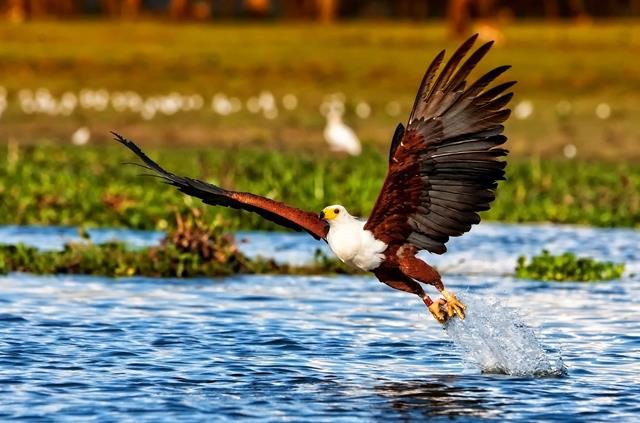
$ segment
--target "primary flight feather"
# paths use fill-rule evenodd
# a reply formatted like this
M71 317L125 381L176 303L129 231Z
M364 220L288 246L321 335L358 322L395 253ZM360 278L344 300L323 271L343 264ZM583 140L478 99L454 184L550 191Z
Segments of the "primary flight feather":
M459 47L438 73L446 52L440 52L429 66L421 82L406 128L400 123L393 136L390 149L388 173L369 218L365 221L352 217L341 204L326 207L318 215L254 194L228 190L196 179L176 175L165 170L152 160L134 143L115 133L116 139L135 153L151 171L186 194L199 198L205 203L250 211L287 228L307 232L315 238L325 240L339 259L360 269L373 272L379 280L394 288L418 295L440 323L455 315L464 318L464 305L450 292L446 290L437 271L415 256L421 249L442 255L449 237L462 235L480 221L478 212L488 209L495 196L498 181L504 179L506 149L500 148L506 141L502 124L509 116L510 110L506 107L513 94L507 90L516 82L511 81L488 87L510 67L502 66L491 70L469 85L466 78L491 48L491 42L482 45L466 58L476 40L475 34ZM420 283L432 284L444 297L435 302L425 293Z

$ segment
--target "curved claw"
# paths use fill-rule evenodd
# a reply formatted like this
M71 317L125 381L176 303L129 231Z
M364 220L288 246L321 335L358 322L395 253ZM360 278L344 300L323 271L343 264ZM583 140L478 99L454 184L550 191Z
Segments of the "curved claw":
M449 319L445 311L446 300L439 298L429 306L427 307L433 316L439 323L444 324Z
M453 317L455 314L463 320L464 320L465 316L464 311L466 308L466 306L460 302L454 294L447 291L446 289L441 292L446 301L446 305L447 313L448 317Z

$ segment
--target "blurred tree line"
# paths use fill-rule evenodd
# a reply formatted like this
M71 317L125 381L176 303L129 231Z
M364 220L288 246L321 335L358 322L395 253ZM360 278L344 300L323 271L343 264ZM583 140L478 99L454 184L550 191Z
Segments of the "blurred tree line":
M614 0L610 1L592 0L525 0L517 1L495 0L285 0L0 0L0 15L9 20L18 22L33 19L65 18L86 15L99 17L126 18L167 16L179 20L191 19L196 20L243 18L272 18L332 21L337 19L362 18L381 18L420 19L448 17L454 29L464 28L468 19L495 17L534 17L554 19L563 18L590 19L594 17L640 16L640 0Z

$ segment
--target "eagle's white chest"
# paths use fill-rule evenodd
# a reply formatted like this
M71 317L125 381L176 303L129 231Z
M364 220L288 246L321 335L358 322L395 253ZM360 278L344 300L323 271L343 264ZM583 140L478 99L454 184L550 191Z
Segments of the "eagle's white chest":
M343 222L332 224L327 236L327 241L331 249L341 261L365 271L372 270L378 267L384 259L384 252L387 246L384 242L376 239L370 231L363 229L365 222L354 220Z

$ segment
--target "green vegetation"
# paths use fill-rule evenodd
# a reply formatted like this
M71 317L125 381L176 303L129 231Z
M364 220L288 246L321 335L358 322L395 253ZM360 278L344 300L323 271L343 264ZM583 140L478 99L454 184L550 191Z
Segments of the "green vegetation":
M1 26L0 81L8 91L8 107L1 117L0 144L0 224L52 224L167 229L174 211L183 212L199 203L150 178L137 178L140 168L119 166L134 157L109 139L108 130L117 130L140 143L166 168L233 189L255 192L314 211L338 201L356 215L367 216L386 173L386 152L396 122L404 121L425 65L442 46L451 49L459 42L446 39L446 28L438 24L378 23L350 23L328 27L311 24L167 25L155 22L40 22ZM640 227L640 181L639 148L640 120L634 118L640 86L639 26L633 21L585 25L529 23L503 26L504 38L487 57L479 72L504 63L514 64L508 78L518 79L516 102L529 99L535 108L528 119L511 118L507 125L511 155L507 169L508 181L500 185L497 201L483 219L516 222L548 222ZM58 96L68 89L77 92L84 87L114 91L134 90L145 96L175 92L202 94L207 102L202 110L143 120L138 113L76 109L71 116L27 115L17 106L19 89L46 87ZM324 122L318 108L326 94L339 91L347 96L347 120L361 136L366 151L360 158L330 156L321 135ZM273 121L245 110L225 117L213 113L208 106L210 97L220 91L245 101L264 90L273 91L278 102L285 93L296 93L300 104L292 112L282 109ZM255 215L219 208L207 208L205 219L212 220L218 213L229 222L228 230L277 228ZM90 148L69 148L69 135L81 124L91 127L93 135ZM357 101L366 101L373 107L370 119L359 120L352 112ZM610 105L611 117L599 120L593 111L600 102ZM560 153L568 143L577 146L577 159L565 160ZM402 112L391 118L385 110L390 101L399 101Z
M101 275L113 277L138 275L160 277L224 276L234 274L298 274L355 273L344 265L321 254L317 255L315 261L307 266L295 267L284 264L278 264L272 260L250 259L238 251L232 237L224 233L225 229L220 223L204 224L199 212L187 219L177 218L177 228L167 235L160 245L156 247L134 250L128 249L123 243L110 243L99 245L88 243L67 244L63 251L43 251L22 245L0 245L0 274L14 271L42 274L78 274Z
M88 243L67 244L63 251L43 251L23 245L0 245L0 274L11 272L25 272L39 274L74 274L97 275L112 277L131 276L168 277L194 277L201 276L212 277L242 274L296 274L300 275L327 274L349 274L358 272L322 255L319 261L303 266L293 266L262 259L249 259L237 251L222 251L213 256L206 258L192 252L184 252L175 245L169 244L138 250L131 250L121 243L111 243L96 245Z
M600 262L590 258L578 258L574 253L566 253L555 256L550 254L548 250L543 250L541 254L534 257L528 263L524 256L519 257L516 269L516 276L525 279L532 279L548 281L598 281L616 279L620 278L624 271L625 265L611 262Z
M67 141L77 126L86 125L93 129L94 142L106 142L108 130L117 129L141 142L177 145L262 146L294 148L300 150L325 150L321 132L324 121L318 110L325 94L342 91L347 97L347 119L366 144L380 151L386 148L397 122L405 120L418 84L428 62L445 46L450 52L459 41L448 39L445 25L433 23L352 23L327 26L308 23L282 25L266 24L187 24L171 25L161 22L40 22L0 26L0 83L9 90L9 106L2 117L0 140L14 139L25 144L47 139ZM529 99L535 108L528 120L511 119L507 125L511 151L517 156L558 157L567 143L576 145L579 158L639 159L640 120L635 119L640 88L640 25L631 20L580 25L551 22L504 24L502 39L481 65L477 74L505 62L514 66L505 77L517 80L515 103ZM279 99L288 92L298 96L300 106L294 111L283 110L274 121L245 111L223 117L208 110L157 117L148 123L134 113L117 113L111 108L101 112L77 109L71 116L26 115L17 106L18 89L48 87L57 97L67 90L77 92L84 87L113 91L134 90L145 96L175 92L202 94L207 102L219 91L244 101L268 89ZM366 101L373 107L370 119L360 120L352 112L358 101ZM604 121L594 115L597 104L609 103L612 115ZM393 118L384 111L389 101L398 101L402 112Z
M184 213L201 202L184 195L152 178L139 177L140 167L120 164L136 158L114 142L110 147L77 148L50 146L11 147L0 165L0 224L45 224L81 226L121 226L144 229L167 230L175 212ZM368 149L360 158L337 158L327 153L316 155L290 152L279 153L256 149L241 150L223 149L150 149L149 154L169 170L210 181L228 188L254 192L317 212L327 204L342 203L355 215L367 216L374 202L386 173L386 157ZM602 226L640 227L640 166L627 163L596 163L560 160L512 160L507 167L508 181L500 183L497 200L490 211L483 214L483 219L513 222L540 222L575 223ZM219 213L228 223L227 229L274 229L278 227L253 214L217 207L205 207L205 218L212 221Z

